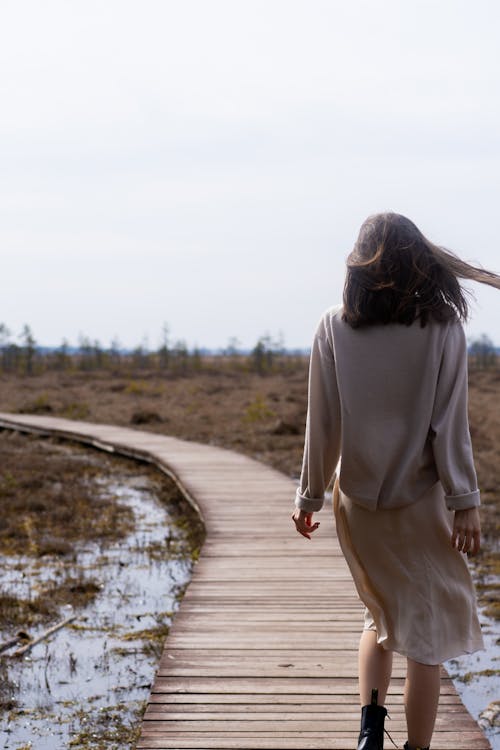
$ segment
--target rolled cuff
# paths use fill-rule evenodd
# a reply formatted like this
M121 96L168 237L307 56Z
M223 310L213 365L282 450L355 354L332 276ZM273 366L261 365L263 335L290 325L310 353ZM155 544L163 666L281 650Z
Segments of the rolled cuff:
M458 495L446 495L445 497L446 505L449 510L465 510L470 508L480 506L480 490L475 490L469 493Z
M295 505L296 507L307 512L315 512L320 511L324 503L324 497L318 498L308 498L301 494L298 488L296 492Z

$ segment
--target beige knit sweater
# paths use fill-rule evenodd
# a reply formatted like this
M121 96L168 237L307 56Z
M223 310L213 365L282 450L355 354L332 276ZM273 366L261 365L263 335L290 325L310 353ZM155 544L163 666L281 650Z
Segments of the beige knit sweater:
M341 457L339 479L341 490L354 501L370 509L400 507L414 503L440 479L444 489L447 507L452 510L463 509L479 505L480 499L472 453L467 413L467 356L465 335L460 322L440 323L431 322L422 328L417 320L411 327L399 324L376 325L353 329L341 319L342 307L327 310L317 328L311 352L309 379L309 399L302 473L296 497L296 506L310 512L319 510L323 506L324 494Z

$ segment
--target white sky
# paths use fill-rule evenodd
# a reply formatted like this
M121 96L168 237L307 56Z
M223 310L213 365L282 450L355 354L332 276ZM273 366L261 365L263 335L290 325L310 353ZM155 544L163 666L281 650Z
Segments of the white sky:
M431 239L492 270L500 271L498 216L500 193L500 5L494 0L300 0L0 0L0 245L3 255L1 320L17 335L26 321L40 344L59 344L64 337L76 344L80 332L107 345L115 335L128 347L147 337L150 348L158 345L162 323L168 322L173 340L183 338L191 345L223 347L232 335L249 347L265 332L283 332L287 346L307 346L321 312L341 299L345 259L367 214L388 209L409 215ZM500 292L475 285L477 300L467 334L472 337L484 332L500 345Z

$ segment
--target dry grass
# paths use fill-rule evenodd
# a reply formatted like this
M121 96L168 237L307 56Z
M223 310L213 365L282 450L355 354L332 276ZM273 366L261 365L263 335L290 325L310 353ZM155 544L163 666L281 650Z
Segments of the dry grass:
M94 461L91 454L56 446L49 441L36 439L10 433L4 433L0 442L0 499L4 510L0 527L0 554L25 554L41 557L47 554L64 555L71 553L73 542L80 541L121 538L133 528L133 515L130 509L116 502L115 498L99 491L96 481L103 468Z
M0 407L3 411L44 413L97 422L124 425L226 447L248 454L294 477L299 476L307 401L307 360L300 368L264 376L242 371L202 372L184 377L162 377L154 372L141 371L126 378L107 371L92 373L47 373L32 377L1 376ZM44 541L38 543L38 555L49 550L63 554L65 542L68 538L65 526L77 502L81 507L78 534L98 535L121 524L128 522L121 512L103 509L104 528L98 529L99 515L87 508L85 498L86 471L92 472L91 467L82 468L82 481L76 492L59 489L68 459L51 468L46 465L46 457L41 446L39 454L35 449L32 477L27 479L26 489L32 492L18 518L9 521L11 531L0 531L0 550L16 544L15 538L30 544L29 518L47 526ZM479 557L477 570L480 580L487 576L498 576L500 565L497 542L500 519L500 370L471 371L469 410L476 465L483 499L482 516L486 552ZM0 492L6 500L12 485L16 481L15 472L9 467L10 474L3 471ZM495 610L495 602L489 598L488 604L491 611Z
M304 359L302 369L262 376L242 371L192 374L188 377L167 378L145 371L125 378L108 371L92 373L63 373L49 372L38 376L22 378L4 375L0 379L0 409L4 411L44 413L95 422L134 426L151 431L231 448L258 458L291 476L297 476L300 468L307 401L307 363ZM470 421L480 485L484 495L497 497L500 485L500 370L471 371L470 378ZM84 417L77 415L77 411L85 413Z
M500 370L470 372L469 403L470 424L479 483L482 495L481 514L484 540L483 551L476 562L478 582L486 580L489 585L479 589L479 599L486 608L486 613L500 620L500 589L492 583L500 579L500 553L498 541L500 524Z
M307 364L304 360L303 368L291 373L284 372L263 377L247 372L202 373L183 378L162 378L156 373L143 372L125 378L106 371L93 373L64 373L48 372L38 376L22 378L4 375L0 377L0 409L4 411L49 414L94 422L124 425L232 448L251 455L291 475L298 475L300 466L307 401ZM76 404L83 415L76 414Z

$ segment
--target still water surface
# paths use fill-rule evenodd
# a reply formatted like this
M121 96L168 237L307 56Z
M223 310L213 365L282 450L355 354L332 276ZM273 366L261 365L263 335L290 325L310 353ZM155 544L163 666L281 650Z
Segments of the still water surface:
M74 622L34 648L23 660L3 658L3 679L10 683L17 707L2 717L0 732L0 748L48 750L95 747L99 736L104 743L98 747L126 749L132 745L126 739L128 726L136 724L144 702L148 698L162 644L140 636L142 631L169 626L183 591L190 578L192 564L190 548L183 528L156 497L147 477L139 472L136 477L127 476L106 486L106 491L114 493L119 501L132 509L135 516L135 530L128 537L110 546L90 543L78 550L72 564L75 577L85 575L100 582L101 591L91 605L78 612ZM41 583L58 578L64 563L65 574L73 574L67 562L44 558L42 566L38 559L0 558L3 591L27 598ZM2 641L13 634L2 633ZM67 607L61 617L71 613Z

